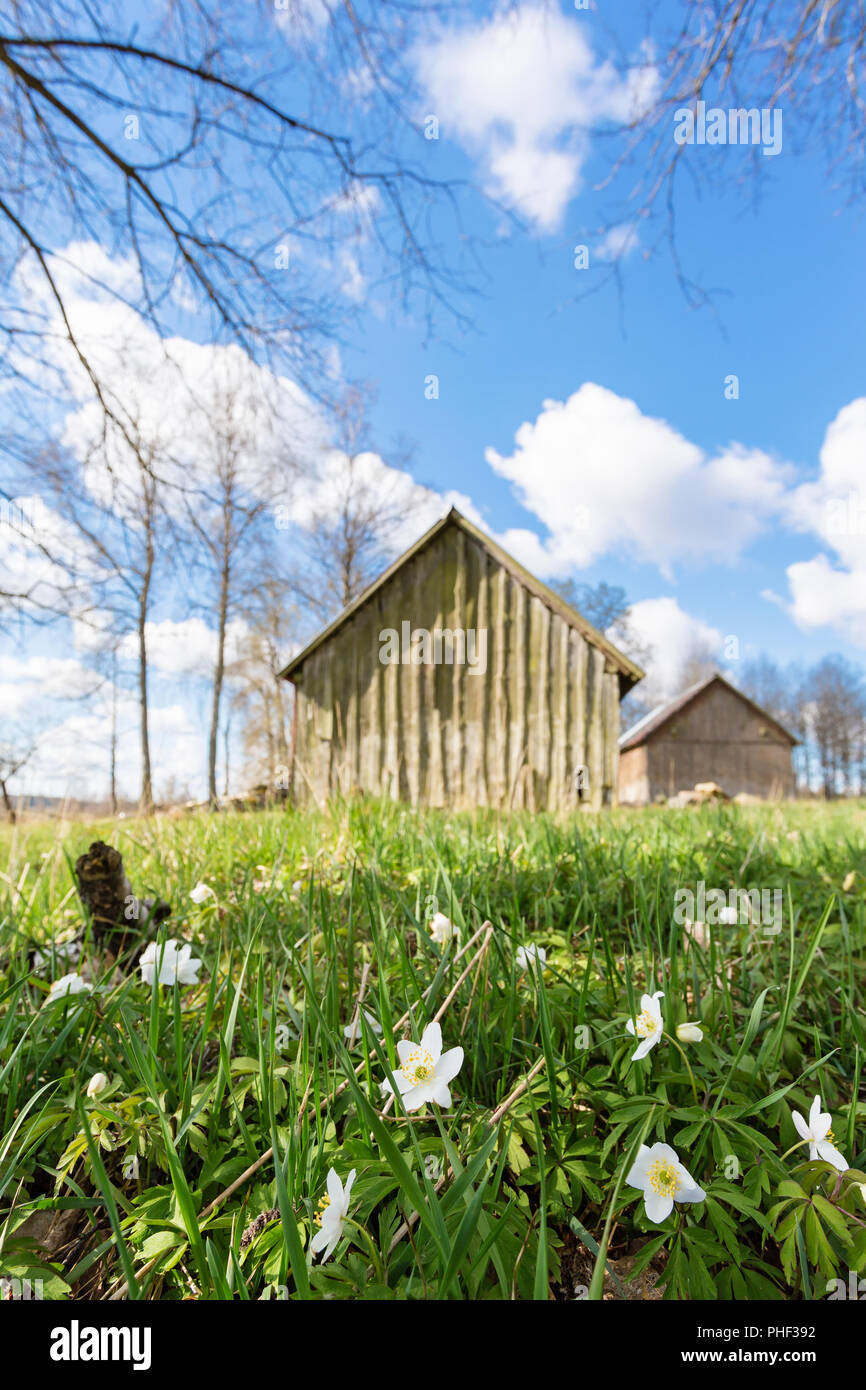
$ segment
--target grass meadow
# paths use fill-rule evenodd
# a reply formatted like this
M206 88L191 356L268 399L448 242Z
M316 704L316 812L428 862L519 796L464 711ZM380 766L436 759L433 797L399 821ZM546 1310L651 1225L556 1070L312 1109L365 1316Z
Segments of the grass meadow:
M623 812L563 817L420 811L362 801L307 815L283 810L92 823L33 822L0 830L0 1268L7 1298L167 1300L358 1299L426 1300L823 1299L866 1269L866 1114L862 1078L866 1025L866 802ZM73 862L97 838L118 846L136 895L165 898L173 913L116 962L96 952L76 893ZM753 918L693 925L676 920L677 892L704 883L708 889L781 889L782 919L770 932ZM150 939L188 943L200 964L193 984L145 983L137 958ZM435 1046L411 1049L435 1020L450 1061L444 1096L410 1110L407 1086L441 1078ZM629 1029L661 991L659 1039L638 1061ZM845 1170L802 1137L817 1095ZM684 1193L658 1144L669 1146L692 1184L663 1218L649 1191ZM91 987L50 999L51 983L74 971ZM73 964L63 947L77 938L84 948ZM446 917L456 934L430 931Z

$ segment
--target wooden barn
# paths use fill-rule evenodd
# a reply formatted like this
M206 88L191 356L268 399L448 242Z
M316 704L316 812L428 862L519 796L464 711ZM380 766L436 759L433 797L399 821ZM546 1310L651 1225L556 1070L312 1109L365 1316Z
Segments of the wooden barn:
M541 583L454 508L413 545L280 673L295 685L290 785L294 799L322 804L332 792L383 795L420 805L465 807L484 806L560 810L583 804L595 808L616 803L620 699L644 673L567 603Z
M796 792L791 751L798 741L771 716L716 673L648 714L623 735L620 741L619 800L622 804L643 804L675 795L700 783L716 782L729 796L746 794L768 799L791 797Z

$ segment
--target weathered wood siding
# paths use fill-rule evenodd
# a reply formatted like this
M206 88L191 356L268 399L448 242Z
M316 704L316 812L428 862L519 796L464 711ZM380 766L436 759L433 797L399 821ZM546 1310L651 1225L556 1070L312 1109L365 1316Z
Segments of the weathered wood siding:
M620 752L619 763L618 799L621 805L641 805L651 801L647 763L647 746L643 744Z
M295 798L323 802L333 790L347 795L360 791L432 806L491 806L557 810L615 803L618 769L619 676L606 655L508 571L480 544L457 527L449 527L416 554L333 634L313 650L294 677L297 686L292 781ZM486 668L443 664L382 664L382 631L400 628L404 621L414 629L486 631Z
M699 782L715 781L732 797L742 792L768 799L787 798L795 793L790 741L721 683L710 686L639 746L621 753L619 798L623 803L650 801L691 789Z

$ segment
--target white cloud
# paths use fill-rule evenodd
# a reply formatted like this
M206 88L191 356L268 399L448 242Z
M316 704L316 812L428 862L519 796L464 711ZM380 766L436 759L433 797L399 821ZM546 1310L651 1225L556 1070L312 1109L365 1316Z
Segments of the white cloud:
M307 460L328 443L328 427L320 409L294 381L255 363L238 345L201 344L179 336L163 339L121 296L136 294L136 269L131 259L113 258L93 242L73 243L51 258L51 269L63 296L67 317L80 347L121 411L166 479L180 483L194 468L199 477L213 474L216 426L229 417L248 489L260 492L266 476L284 460L286 473L291 471L289 440L293 458ZM23 260L18 272L19 288L56 327L51 360L57 374L57 397L71 403L63 425L63 444L83 463L85 486L93 496L122 512L133 506L139 465L117 429L111 426L104 444L105 416L80 359L67 340L55 302L31 261ZM351 294L363 294L363 278L351 254L341 269ZM110 460L111 476L103 465Z
M10 786L11 795L39 794L82 800L106 797L109 784L109 741L105 715L88 710L74 714L43 730L37 753ZM205 752L200 725L189 708L176 704L150 707L149 722L152 760L158 784L169 772L179 784L202 790ZM140 792L141 768L137 702L127 694L118 703L117 777L122 796L135 798Z
M779 509L789 470L764 452L734 443L711 457L664 421L644 415L635 403L596 384L586 383L565 402L546 400L536 421L523 423L516 432L514 453L508 458L489 448L486 457L494 471L511 482L521 503L543 523L550 535L544 542L528 530L511 530L501 539L531 570L546 576L566 575L613 551L656 566L669 578L677 561L700 563L733 563Z
M388 465L378 454L367 451L357 455L354 462L353 485L356 495L365 498L378 498L390 513L403 513L406 521L394 529L388 540L389 549L396 554L407 548L453 505L477 525L484 527L485 523L469 497L453 490L441 493L415 480L409 472ZM300 482L286 505L285 520L309 530L318 520L335 517L343 500L347 481L347 456L341 450L331 449L321 455L315 471Z
M100 682L98 674L88 669L72 657L27 656L21 658L8 654L3 657L0 687L0 719L19 719L32 713L36 705L42 701L82 697L96 690Z
M639 235L636 226L632 223L623 223L609 229L597 247L595 254L598 259L609 261L626 260L639 245Z
M217 633L200 618L193 617L178 621L166 620L147 622L145 632L149 666L167 676L211 676L216 659ZM227 624L225 657L228 664L236 659L249 629L243 620L233 619ZM120 657L134 660L137 655L137 635L131 632L124 636L120 648Z
M795 489L786 502L785 513L788 523L798 530L815 533L836 556L832 560L825 552L787 567L790 591L789 613L802 628L831 627L857 645L866 646L866 489L863 466L866 455L866 397L857 399L841 409L828 427L819 457L820 469L818 478Z
M648 62L621 76L610 62L596 60L581 20L538 3L527 3L462 28L441 31L415 53L418 70L443 136L456 135L486 168L490 191L546 232L560 225L569 202L580 191L582 170L589 152L591 131L604 122L628 122L656 88L656 74Z
M650 651L645 665L646 677L637 688L638 697L652 707L678 694L689 674L689 667L695 662L720 662L723 636L717 629L683 610L672 596L638 601L629 610L629 628Z
M331 20L331 9L326 0L274 0L275 23L290 44L297 43L299 39L320 37Z
M34 604L59 609L64 606L69 582L65 567L51 557L62 554L68 563L75 563L80 581L79 599L83 596L84 586L94 570L78 532L60 513L50 508L39 494L27 494L8 499L0 498L0 592L28 595Z

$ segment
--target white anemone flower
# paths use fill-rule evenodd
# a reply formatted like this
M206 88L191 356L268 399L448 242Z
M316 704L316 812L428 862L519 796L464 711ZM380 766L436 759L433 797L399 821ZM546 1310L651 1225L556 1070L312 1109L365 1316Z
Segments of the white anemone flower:
M190 894L190 898L195 904L199 905L203 903L210 897L215 897L214 890L208 885L202 881L198 881Z
M356 1017L353 1021L344 1028L344 1036L350 1045L354 1044L361 1036L360 1020ZM374 1034L382 1034L382 1027L373 1015L364 1009L364 1017Z
M458 1073L464 1060L463 1047L456 1047L443 1054L441 1031L439 1022L431 1022L425 1027L420 1043L404 1040L397 1041L397 1051L401 1066L393 1075L404 1106L407 1111L417 1110L427 1102L434 1102L446 1110L452 1104L449 1083ZM389 1080L388 1089L393 1089Z
M74 964L80 959L82 948L81 943L74 941L55 944L53 948L53 957L58 962L65 961ZM33 961L33 969L41 975L45 973L46 967L51 966L52 952L49 948L44 954L38 950L34 952Z
M636 1159L626 1179L627 1185L643 1191L646 1214L649 1220L656 1224L663 1222L671 1213L674 1203L695 1203L704 1200L706 1193L695 1182L681 1162L675 1150L665 1143L658 1142L651 1146L641 1145Z
M444 913L436 912L427 926L434 943L440 946L446 946L455 936L459 935L459 929Z
M641 1012L636 1019L629 1019L626 1024L627 1031L641 1040L631 1060L641 1060L661 1039L663 1032L663 1026L660 1006L658 1002L665 994L661 991L657 991L652 996L645 994L641 996Z
M327 1193L318 1204L315 1222L319 1228L313 1237L310 1248L313 1254L323 1251L322 1263L330 1257L342 1236L344 1222L348 1214L351 1189L356 1176L356 1169L351 1170L344 1187L333 1166L327 1173Z
M86 1090L87 1098L94 1099L104 1091L109 1083L109 1078L104 1072L97 1072L91 1078Z
M51 1004L70 995L75 995L91 991L92 987L78 972L72 972L53 982L45 1004Z
M521 971L526 971L539 965L543 972L546 962L546 950L531 943L529 946L518 946L516 954L516 964Z
M792 1112L792 1118L795 1126L802 1139L810 1141L809 1156L811 1160L821 1159L831 1164L840 1171L847 1171L849 1165L833 1143L834 1137L831 1127L832 1120L830 1114L821 1112L821 1098L818 1094L812 1103L808 1123L799 1112Z
M676 1036L680 1042L693 1043L698 1043L702 1041L704 1036L703 1031L699 1025L695 1022L685 1022L677 1026L676 1031Z
M139 961L143 983L151 986L158 966L158 984L163 985L194 985L198 983L198 973L203 961L191 957L192 947L188 944L179 945L175 939L169 939L161 945L153 942L147 947Z

